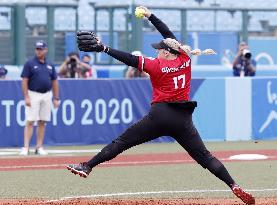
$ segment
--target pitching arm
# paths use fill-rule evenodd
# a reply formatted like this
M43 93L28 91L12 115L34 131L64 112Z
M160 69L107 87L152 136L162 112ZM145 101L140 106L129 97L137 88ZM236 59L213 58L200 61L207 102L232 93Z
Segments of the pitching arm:
M140 6L135 9L143 10L145 10L144 11L143 15L147 18L149 19L149 20L161 34L164 38L172 38L177 40L175 36L169 29L165 23L158 18L153 14L152 14L148 8L143 6Z
M138 68L139 58L139 57L126 52L114 49L109 47L105 47L104 53L105 52L109 55L123 63L129 66L133 67Z
M175 35L170 31L167 25L153 14L152 13L148 19L149 19L149 20L161 34L164 38L172 38L177 40Z

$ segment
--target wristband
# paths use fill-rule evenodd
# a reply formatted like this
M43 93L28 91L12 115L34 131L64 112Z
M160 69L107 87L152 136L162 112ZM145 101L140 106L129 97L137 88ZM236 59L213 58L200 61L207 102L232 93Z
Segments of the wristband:
M106 53L108 53L110 49L107 45L103 51Z

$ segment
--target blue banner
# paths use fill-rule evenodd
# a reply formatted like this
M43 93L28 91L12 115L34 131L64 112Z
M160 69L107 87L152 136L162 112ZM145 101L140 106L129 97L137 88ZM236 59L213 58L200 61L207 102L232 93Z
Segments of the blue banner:
M131 124L135 122L148 112L152 95L150 81L137 79L138 80L89 80L85 81L81 80L63 80L59 81L61 97L61 106L57 109L52 109L52 119L47 125L46 131L45 144L51 145L68 144L91 144L108 143L127 128ZM0 146L21 146L23 143L23 128L25 124L24 103L23 97L21 91L20 81L0 81L0 111L1 115L0 120ZM32 139L32 145L36 140Z
M52 119L47 124L45 136L45 145L96 144L105 144L110 142L123 132L129 126L143 117L149 111L152 93L150 81L146 79L133 79L129 80L59 80L61 104L58 109L52 109ZM25 103L22 94L20 81L0 81L0 146L23 146L23 131L25 124ZM192 80L192 87L191 96L193 96L201 86L203 79ZM162 137L153 141L156 142L170 142L175 141L169 137ZM33 136L31 144L35 144L36 138Z
M276 131L277 129L277 79L271 78L273 79L254 79L252 82L252 105L252 116L253 122L252 121L253 134L254 139L276 139L277 135Z
M49 145L72 145L105 144L110 142L123 132L126 128L140 119L149 111L152 93L152 89L149 80L145 79L132 79L128 80L59 80L61 103L59 109L52 109L52 120L47 124L44 144ZM249 95L249 100L243 99L244 104L249 112L239 112L235 110L239 105L233 103L241 102L233 98L235 97L232 84L237 82L230 79L226 90L226 79L218 79L193 79L191 83L191 99L198 101L198 106L195 110L193 117L195 125L204 141L210 141L237 140L236 136L241 136L244 140L245 129L249 127L249 136L255 139L276 139L277 121L277 78L262 79L258 78L236 79L248 81L250 86L241 87L240 94L246 93L244 97ZM22 94L20 81L0 81L0 147L14 147L23 145L23 131L25 124L25 103ZM236 117L240 119L249 119L249 124L242 126L242 129L237 129L235 121ZM154 142L170 142L175 141L169 137L155 139ZM228 128L236 129L235 136L231 135L227 138ZM35 144L36 138L32 137L31 145Z

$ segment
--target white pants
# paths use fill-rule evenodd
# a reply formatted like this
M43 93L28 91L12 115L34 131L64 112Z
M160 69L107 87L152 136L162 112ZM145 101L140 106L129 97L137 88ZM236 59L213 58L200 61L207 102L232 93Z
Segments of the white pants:
M46 93L40 93L28 90L28 93L30 98L31 106L25 106L25 110L26 120L29 121L39 121L37 120L46 121L50 121L51 117L51 110L52 96L52 92L50 91Z

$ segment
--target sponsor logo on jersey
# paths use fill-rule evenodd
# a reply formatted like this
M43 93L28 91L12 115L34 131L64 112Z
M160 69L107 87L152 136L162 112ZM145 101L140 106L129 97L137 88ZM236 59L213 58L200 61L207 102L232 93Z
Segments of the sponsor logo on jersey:
M178 72L179 70L179 68L173 68L165 67L160 69L163 71L161 72L165 73Z
M185 62L179 67L175 68L166 67L162 68L161 67L162 73L168 73L177 72L182 69L189 67L190 63L190 60L189 60Z
M51 70L53 69L52 66L48 65L47 64L47 68Z

